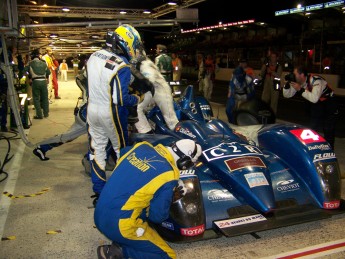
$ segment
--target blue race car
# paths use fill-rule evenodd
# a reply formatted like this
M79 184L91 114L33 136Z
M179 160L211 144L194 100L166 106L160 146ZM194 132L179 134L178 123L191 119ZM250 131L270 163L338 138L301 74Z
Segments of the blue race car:
M171 242L187 242L219 237L223 235L229 237L245 234L327 218L345 211L344 201L341 197L341 174L335 153L325 139L316 132L303 126L291 124L277 124L242 126L237 126L212 118L212 108L203 97L193 98L193 86L188 86L182 96L175 104L176 112L180 121L173 131L167 128L158 107L154 107L147 115L154 129L155 135L133 133L130 139L134 142L145 140L155 144L160 143L167 145L178 139L187 138L192 139L202 146L203 153L198 164L191 170L180 171L180 176L187 189L186 195L179 201L171 205L170 217L161 224L154 226L163 238Z

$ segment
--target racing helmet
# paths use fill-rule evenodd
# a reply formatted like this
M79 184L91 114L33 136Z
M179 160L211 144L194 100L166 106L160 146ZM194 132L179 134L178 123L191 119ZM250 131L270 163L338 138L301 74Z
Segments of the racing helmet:
M238 81L238 82L243 83L245 79L246 75L246 73L244 69L242 68L244 67L239 66L234 70L233 75Z
M173 152L171 152L175 160L177 167L181 170L185 170L192 167L202 153L202 150L200 145L195 143L195 141L188 139L183 139L172 143L170 147L172 151Z
M117 46L123 53L128 60L129 61L134 58L136 57L137 51L139 51L139 52L143 50L143 46L140 35L136 29L132 26L128 24L124 24L115 29L115 30L110 36L110 38L107 34L107 38L106 42L107 46L111 47L113 51L114 51Z

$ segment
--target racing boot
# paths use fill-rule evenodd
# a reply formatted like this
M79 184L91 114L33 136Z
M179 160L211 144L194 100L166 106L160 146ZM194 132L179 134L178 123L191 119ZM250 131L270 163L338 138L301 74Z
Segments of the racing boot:
M39 147L38 147L33 150L33 154L37 156L41 161L46 161L50 159L46 156L46 152L45 152Z
M97 249L97 253L98 259L120 259L124 258L123 255L122 248L116 243L114 241L112 245L107 245L99 246Z

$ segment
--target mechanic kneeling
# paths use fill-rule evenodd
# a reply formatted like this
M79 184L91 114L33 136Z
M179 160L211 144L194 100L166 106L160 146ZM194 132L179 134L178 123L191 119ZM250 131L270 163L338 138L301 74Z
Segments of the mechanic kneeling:
M184 170L193 166L202 152L201 147L192 140L184 139L175 142L167 148L161 144L154 146L147 142L140 142L133 147L119 159L117 165L109 179L106 183L101 193L95 209L94 218L97 228L108 238L113 241L112 245L99 246L97 250L98 258L146 258L150 259L159 258L177 258L173 250L147 222L160 223L168 218L171 203L182 198L186 190L181 180L179 181L179 170Z

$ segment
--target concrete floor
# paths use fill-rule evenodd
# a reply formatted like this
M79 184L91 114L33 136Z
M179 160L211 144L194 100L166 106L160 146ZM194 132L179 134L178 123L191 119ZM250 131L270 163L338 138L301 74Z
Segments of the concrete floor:
M0 235L2 239L0 246L0 259L31 258L35 259L60 258L68 259L77 258L97 258L96 249L98 245L111 243L94 227L93 218L92 195L90 178L84 173L81 161L87 149L87 137L83 136L71 142L54 149L48 153L49 161L42 162L32 154L32 148L26 146L19 136L12 132L0 134L10 139L10 155L14 155L11 161L4 166L4 171L8 173L8 178L1 182L5 175L0 173ZM222 238L185 244L171 244L180 259L247 258L281 258L292 253L316 248L310 246L326 247L331 244L345 243L345 215L341 214L329 219L257 233L258 238L248 235L229 238ZM25 131L31 143L36 143L43 139L66 131L73 121L73 110L81 91L71 78L68 82L59 82L61 100L56 100L50 106L51 110L49 118L41 120L33 120L31 128ZM345 172L345 138L337 138L335 150L343 175ZM343 245L335 249L318 254L308 258L345 258L345 250ZM2 166L4 157L8 150L8 145L6 139L0 139L0 159ZM224 105L212 104L215 109L219 109L219 118L224 119ZM343 185L341 197L345 197L345 185ZM30 107L30 117L33 118L34 112ZM9 194L15 195L10 199Z

